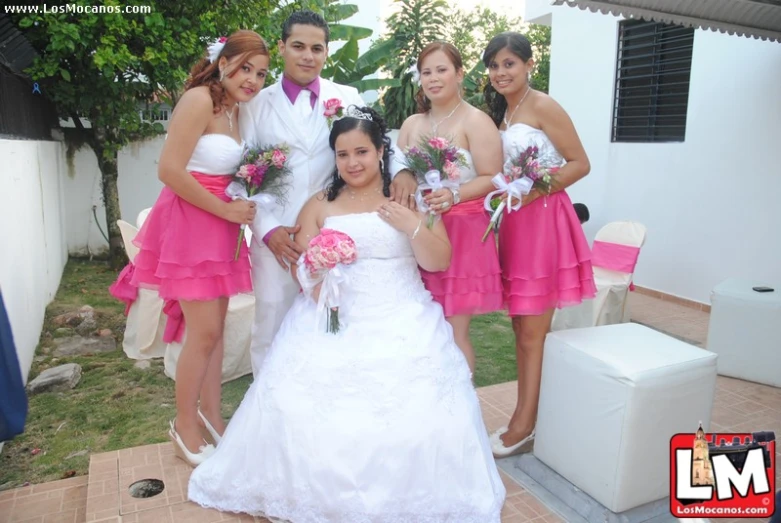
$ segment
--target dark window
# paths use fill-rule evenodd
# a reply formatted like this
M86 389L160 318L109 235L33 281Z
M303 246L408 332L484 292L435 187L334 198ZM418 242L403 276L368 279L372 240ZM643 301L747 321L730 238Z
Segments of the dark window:
M614 100L612 142L659 142L684 141L685 136L694 32L693 28L639 20L627 20L619 22L619 29L616 86Z

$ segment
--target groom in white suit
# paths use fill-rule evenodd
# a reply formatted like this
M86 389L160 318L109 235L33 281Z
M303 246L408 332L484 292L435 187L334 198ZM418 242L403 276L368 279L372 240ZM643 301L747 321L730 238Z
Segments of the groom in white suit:
M282 80L267 88L241 109L242 134L247 141L261 146L287 143L290 148L288 159L292 181L285 207L271 212L259 208L252 229L251 257L253 268L252 274L256 301L251 350L253 374L257 376L268 349L283 319L299 290L289 271L289 264L296 262L302 251L292 240L292 235L298 231L296 220L301 208L310 197L325 188L335 166L334 154L328 143L330 129L324 114L326 101L337 98L344 108L354 104L360 106L366 105L355 88L334 83L319 77L328 54L329 27L321 16L310 11L297 11L285 21L278 47L284 62L284 72ZM406 171L393 181L392 192L394 200L410 206L409 195L415 192L417 181ZM394 175L404 168L396 162L390 170Z

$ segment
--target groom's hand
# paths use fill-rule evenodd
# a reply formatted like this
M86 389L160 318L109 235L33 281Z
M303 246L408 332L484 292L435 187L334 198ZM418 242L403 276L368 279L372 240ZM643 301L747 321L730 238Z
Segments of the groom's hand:
M296 225L292 227L281 226L274 230L269 237L267 245L282 268L288 270L290 264L296 263L303 251L299 245L291 239L291 235L297 233L300 229L300 225Z
M391 201L394 201L411 210L416 210L416 204L414 196L418 186L417 179L411 171L405 169L399 172L395 177L390 186L390 195Z

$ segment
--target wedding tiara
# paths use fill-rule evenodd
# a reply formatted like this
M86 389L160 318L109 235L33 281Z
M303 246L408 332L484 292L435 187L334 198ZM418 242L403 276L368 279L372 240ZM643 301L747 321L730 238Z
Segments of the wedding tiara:
M221 52L225 45L227 38L223 36L219 38L210 44L207 48L207 55L210 62L213 63L217 60Z
M361 119L374 122L370 113L366 113L357 108L354 104L345 109L342 115L342 118L348 117L351 118Z

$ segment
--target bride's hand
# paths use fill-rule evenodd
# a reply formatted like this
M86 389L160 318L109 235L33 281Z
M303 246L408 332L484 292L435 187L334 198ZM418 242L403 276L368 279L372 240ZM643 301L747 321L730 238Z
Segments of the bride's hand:
M417 213L395 202L391 201L381 205L377 212L382 219L398 230L409 236L411 236L420 222L420 218Z

